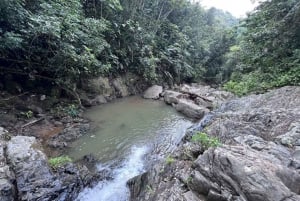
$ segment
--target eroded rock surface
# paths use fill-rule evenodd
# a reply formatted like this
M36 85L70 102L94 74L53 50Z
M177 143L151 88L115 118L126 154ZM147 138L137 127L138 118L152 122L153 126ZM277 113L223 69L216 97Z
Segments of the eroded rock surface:
M22 201L44 201L51 200L67 201L74 200L78 194L84 187L89 186L92 182L97 180L100 175L93 175L84 165L77 165L70 163L57 168L55 171L48 166L48 159L42 150L41 146L38 142L35 137L21 136L15 136L8 140L9 141L0 140L0 200L7 201L19 200Z
M189 136L197 131L188 131L185 140L171 156L175 160L171 163L163 161L144 174L133 179L128 182L131 192L131 201L140 201L156 200L167 201L191 201L223 201L300 201L300 148L299 144L300 106L300 87L284 87L259 95L253 95L224 102L219 109L210 114L209 122L205 123L205 129L202 121L193 129L200 130L210 136L215 136L221 140L222 145L216 148L212 147L205 151L201 143L191 142ZM206 99L213 100L207 94ZM221 101L224 94L219 96ZM180 89L185 92L188 89Z
M44 153L38 149L38 145L35 138L33 137L18 136L13 138L8 142L7 149L7 153L8 159L12 166L12 168L15 173L18 192L18 196L20 200L49 200L58 197L60 191L62 187L62 183L52 174L50 169L47 163L47 159Z

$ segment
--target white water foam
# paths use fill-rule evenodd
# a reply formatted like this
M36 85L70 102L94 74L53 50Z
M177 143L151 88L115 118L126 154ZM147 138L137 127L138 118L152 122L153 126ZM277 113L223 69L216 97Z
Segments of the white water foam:
M130 179L140 174L144 171L144 162L143 157L147 152L147 147L132 147L131 152L129 156L123 163L120 168L115 169L113 172L114 179L109 181L102 181L97 184L94 188L87 188L82 192L79 195L76 201L127 201L129 198L129 190L126 185L126 182Z

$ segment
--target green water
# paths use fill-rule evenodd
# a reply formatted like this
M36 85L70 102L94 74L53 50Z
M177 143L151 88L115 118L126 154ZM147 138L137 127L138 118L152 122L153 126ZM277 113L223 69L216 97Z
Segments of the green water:
M105 162L126 157L128 153L133 146L141 146L150 148L149 150L161 154L168 152L178 143L183 136L185 131L192 123L187 119L175 111L172 107L165 105L165 103L161 101L146 100L136 96L117 100L111 103L91 108L85 114L93 123L95 127L92 132L73 143L71 148L67 153L75 160L80 158L83 156L91 153L98 158L101 162Z

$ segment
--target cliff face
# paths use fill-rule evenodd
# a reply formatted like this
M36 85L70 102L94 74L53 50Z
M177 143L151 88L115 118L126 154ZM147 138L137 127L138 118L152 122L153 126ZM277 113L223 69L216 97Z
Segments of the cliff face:
M131 201L161 201L168 200L196 201L200 200L215 201L241 201L261 201L300 200L300 87L283 87L261 95L253 95L228 101L222 104L221 108L210 114L212 118L205 128L201 128L203 122L195 126L193 131L189 131L181 144L171 156L173 160L163 161L144 174L132 179L128 183L131 193ZM212 147L206 150L204 146L191 140L191 135L199 130L210 136L218 137L223 145L216 148Z

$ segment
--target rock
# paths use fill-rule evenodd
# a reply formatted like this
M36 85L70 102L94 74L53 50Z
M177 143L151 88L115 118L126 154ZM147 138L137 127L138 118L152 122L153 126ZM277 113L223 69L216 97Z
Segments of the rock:
M86 123L83 122L83 123L70 124L60 133L59 134L52 137L47 141L47 145L54 148L62 148L67 147L68 143L71 142L87 133L87 132L90 128L90 124Z
M92 102L96 103L97 105L102 104L108 103L107 102L106 98L102 95L99 95L95 97L95 100L94 98Z
M8 143L7 148L8 159L12 166L14 173L15 171L16 180L18 191L19 200L52 200L59 197L59 192L61 192L62 184L59 180L55 178L50 169L47 162L47 158L44 153L40 150L36 140L34 137L16 136L11 139Z
M10 168L7 164L6 158L4 154L5 146L6 146L4 142L0 141L0 200L3 201L9 201L16 200L17 195L16 194L16 190L14 184L13 185L14 179L14 175Z
M197 105L191 102L183 100L180 100L176 106L175 104L175 108L177 111L182 113L188 117L196 119L200 119L203 118L204 115L209 112L209 110L203 107Z
M164 98L176 107L182 103L195 104L192 100L188 100L184 93L196 93L215 102L225 100L219 109L209 113L205 118L205 123L199 123L189 130L178 148L172 154L176 160L172 165L167 166L164 161L150 169L142 178L142 182L136 182L135 193L131 195L131 201L170 200L196 200L219 201L223 200L234 201L300 201L300 139L299 135L300 103L300 87L285 87L267 92L266 94L252 95L227 101L229 95L223 94L212 88L193 85L193 88L197 87L202 89L197 91L188 86L181 89L182 93L166 91ZM191 134L198 131L205 132L209 136L217 137L222 142L222 146L204 151L201 146L189 141ZM147 192L147 186L151 187L152 193ZM173 99L169 100L170 94Z
M3 134L4 135L9 132L2 127L0 127L0 138Z
M110 84L109 79L105 77L101 77L100 75L100 77L92 79L87 81L87 84L83 84L85 89L89 92L96 94L98 94L102 95L106 97L109 97L113 95L114 93L114 89Z
M184 192L183 197L184 197L186 201L203 201L206 199L202 198L204 199L199 199L199 197L195 195L192 191L189 191L185 193Z
M41 95L40 98L41 101L44 101L46 99L46 95Z
M116 91L116 96L119 97L124 97L129 96L129 94L128 89L125 83L124 83L122 78L115 78L112 82L112 84Z
M213 108L213 103L205 100L201 98L200 99L199 97L195 99L195 103L200 106L204 107L210 110L214 109Z
M41 151L41 146L34 137L20 136L16 136L9 141L7 147L7 158L15 175L18 195L16 200L25 201L55 200L64 201L74 200L83 189L85 187L100 179L97 174L92 174L84 165L76 165L72 163L68 163L56 169L54 173L49 166L47 156ZM5 182L3 179L0 179L0 199L1 197L1 193L5 191L5 195L14 196L14 189L12 185L10 185L9 180ZM1 177L2 170L0 165L0 175ZM0 161L1 159L1 150L0 152ZM14 200L13 198L8 200ZM5 200L4 198L0 200Z
M146 99L159 99L160 95L163 91L163 87L162 86L154 85L153 86L149 88L144 92L143 97Z
M179 101L181 93L169 90L167 90L163 93L164 99L164 101L168 104L177 104Z
M298 142L300 138L300 122L295 123L291 124L289 131L286 134L278 136L276 139L277 141L286 146L294 146L298 145Z
M263 154L260 152L241 146L237 146L231 147L226 146L216 149L210 149L198 158L195 162L195 172L199 172L196 174L201 174L203 179L196 180L192 180L192 186L198 186L202 184L198 182L207 181L216 182L221 187L228 190L232 195L236 195L240 197L244 200L253 201L277 201L284 200L289 197L290 199L299 200L300 198L299 194L300 190L300 175L295 171L284 166L278 161L274 160L267 154ZM211 186L208 190L217 192ZM201 194L204 191L197 191ZM219 190L219 194L222 195L222 194Z

